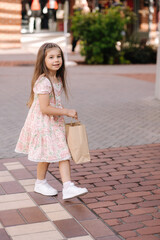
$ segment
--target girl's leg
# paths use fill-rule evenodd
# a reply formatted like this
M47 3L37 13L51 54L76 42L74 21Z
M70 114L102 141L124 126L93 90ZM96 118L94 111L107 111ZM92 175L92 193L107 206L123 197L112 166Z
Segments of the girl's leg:
M78 196L86 194L89 191L85 188L76 187L71 181L71 177L70 162L69 160L64 160L66 161L60 161L59 164L59 168L61 177L63 184L63 191L62 189L63 200L67 200Z
M44 180L46 178L46 174L49 166L49 163L45 162L39 162L37 166L37 179L42 180Z
M66 161L60 161L59 164L59 169L61 177L63 183L70 181L71 181L71 174L70 165L70 161L68 160L64 160Z
M43 195L52 196L59 194L57 193L59 192L48 184L46 178L46 174L48 169L49 163L45 162L40 162L39 164L38 162L37 169L37 179L35 185L34 191Z

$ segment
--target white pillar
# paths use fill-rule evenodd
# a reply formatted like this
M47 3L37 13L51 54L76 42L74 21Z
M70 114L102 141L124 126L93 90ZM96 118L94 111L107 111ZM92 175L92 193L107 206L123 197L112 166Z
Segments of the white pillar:
M158 20L158 28L159 40L157 52L157 57L156 72L156 77L155 92L155 98L159 99L160 101L160 0L159 1L159 5Z
M149 42L151 45L152 35L152 25L153 21L154 7L154 1L153 0L149 0L149 27L148 32L149 30Z

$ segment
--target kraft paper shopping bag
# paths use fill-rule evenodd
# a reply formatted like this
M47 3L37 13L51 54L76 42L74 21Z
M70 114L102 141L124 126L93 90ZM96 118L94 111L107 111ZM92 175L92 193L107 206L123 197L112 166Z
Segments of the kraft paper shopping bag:
M80 164L91 161L90 160L90 157L88 143L87 135L86 130L84 125L79 122L74 122L76 123L67 123L66 126L66 136L68 145L72 158L76 164Z

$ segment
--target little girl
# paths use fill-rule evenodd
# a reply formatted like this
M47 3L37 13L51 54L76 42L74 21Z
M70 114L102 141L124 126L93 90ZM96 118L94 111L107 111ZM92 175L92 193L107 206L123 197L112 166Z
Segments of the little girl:
M62 194L64 200L70 199L74 197L85 194L89 191L85 188L76 187L71 181L70 164L70 160L71 156L66 141L64 115L77 119L78 117L76 110L63 108L61 102L61 94L63 90L67 97L67 90L65 78L65 68L63 52L59 46L53 43L45 43L40 48L38 52L35 68L32 80L30 98L28 104L30 108L28 115L23 128L22 128L18 142L15 151L21 153L28 154L28 159L38 163L37 168L37 179L35 183L34 191L41 194L49 196L53 196L58 194L57 190L53 188L47 183L46 174L50 163L59 162L59 168L63 186Z

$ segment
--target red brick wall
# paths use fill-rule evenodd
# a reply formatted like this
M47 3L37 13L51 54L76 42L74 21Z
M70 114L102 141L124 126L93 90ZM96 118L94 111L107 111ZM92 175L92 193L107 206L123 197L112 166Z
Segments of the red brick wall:
M11 48L19 48L21 45L20 41L21 37L21 0L0 0L0 49Z

